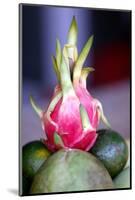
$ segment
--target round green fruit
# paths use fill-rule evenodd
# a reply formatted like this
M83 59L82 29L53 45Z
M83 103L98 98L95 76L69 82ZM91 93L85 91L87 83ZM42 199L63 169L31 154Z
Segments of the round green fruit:
M107 189L113 188L113 183L111 178L105 167L103 165L98 159L89 153L81 150L73 149L63 149L58 151L48 158L47 160L41 167L38 171L34 178L31 189L30 190L30 194L34 194L56 192L64 192L71 191L69 192L77 191Z
M120 188L130 188L130 168L128 167L126 168L113 180L114 182L114 184L115 188L119 189Z
M22 153L22 158L23 174L29 179L33 179L34 176L37 171L44 162L50 155L50 153L45 146L41 141L33 141L29 143L27 143L27 144L23 146Z
M110 174L112 178L113 178L119 174L124 167L127 161L128 157L128 148L126 143L124 139L120 134L113 130L109 129L107 130L103 129L98 131L98 136L96 142L90 152L98 158L104 165Z

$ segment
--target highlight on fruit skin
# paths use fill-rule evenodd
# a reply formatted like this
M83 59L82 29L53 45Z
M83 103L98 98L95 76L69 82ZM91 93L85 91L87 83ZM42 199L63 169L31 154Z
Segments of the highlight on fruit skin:
M56 40L56 56L52 56L53 66L57 76L58 82L54 90L53 95L49 104L47 110L42 110L37 106L32 97L30 97L30 101L32 106L40 118L43 130L45 134L44 141L50 151L54 152L61 148L72 148L81 149L87 151L93 146L95 142L97 137L96 130L98 126L101 119L108 127L110 126L104 114L103 110L102 105L99 100L95 99L91 95L88 91L86 85L86 81L88 74L95 70L91 67L85 67L84 63L88 55L92 45L93 41L93 34L85 44L80 53L78 53L77 45L78 33L78 29L76 20L74 15L70 27L68 31L67 42L62 49L59 39Z

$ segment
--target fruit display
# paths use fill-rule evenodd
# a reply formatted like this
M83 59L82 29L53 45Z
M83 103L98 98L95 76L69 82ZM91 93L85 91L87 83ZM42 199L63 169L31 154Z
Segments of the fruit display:
M23 171L24 183L26 178L31 180L26 188L24 188L24 195L33 194L82 191L103 190L107 190L119 188L121 180L130 179L127 169L124 169L128 159L128 148L124 138L117 132L110 128L110 124L105 116L101 102L90 94L86 86L86 81L88 74L95 70L91 67L85 67L84 63L90 51L93 41L93 36L91 36L85 44L80 53L77 50L78 26L74 16L68 31L67 42L62 49L59 39L56 40L56 56L52 56L53 65L58 81L54 89L52 97L46 110L42 110L35 102L34 98L30 95L30 102L33 108L39 116L44 135L43 141L33 141L23 146L22 156L23 162ZM98 126L100 121L104 123L107 129L98 130Z

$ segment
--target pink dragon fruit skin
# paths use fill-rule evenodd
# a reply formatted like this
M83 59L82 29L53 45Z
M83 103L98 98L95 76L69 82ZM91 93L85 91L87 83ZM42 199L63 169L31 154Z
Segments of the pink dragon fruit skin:
M93 127L92 123L88 128L89 129L83 130L83 129L79 105L80 107L80 101L78 101L78 98L70 98L70 95L65 102L66 103L62 104L62 97L59 101L50 116L51 120L50 122L47 118L47 114L45 112L43 115L44 130L45 130L48 140L45 140L45 144L47 145L50 150L54 151L60 148L61 148L61 146L54 143L54 135L55 133L59 134L59 135L62 140L62 146L63 147L66 148L76 148L88 151L95 141L97 136L96 132L96 128L99 122L98 116L98 112L93 119L95 123ZM90 112L88 113L92 114L91 111L93 112L94 109L93 107L90 111L91 107L89 110Z
M83 150L87 151L93 146L95 142L97 137L96 130L99 124L100 118L108 125L109 125L104 115L101 103L96 99L91 96L86 87L86 79L89 72L93 71L93 68L83 67L83 65L91 47L93 40L93 36L89 38L89 39L82 50L79 56L77 50L76 46L77 38L77 26L76 21L74 16L69 29L68 36L68 44L65 45L62 52L58 39L56 45L56 57L57 58L53 57L53 62L56 73L59 83L55 88L54 93L48 107L46 111L43 111L37 107L32 98L31 99L31 103L33 107L40 117L45 135L44 141L49 150L54 152L61 148L74 148Z

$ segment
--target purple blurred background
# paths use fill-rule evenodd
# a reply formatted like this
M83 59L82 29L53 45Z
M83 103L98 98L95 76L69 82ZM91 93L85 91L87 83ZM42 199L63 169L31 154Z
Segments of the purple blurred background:
M87 66L92 66L95 68L95 72L89 76L87 84L88 89L92 95L101 101L106 115L113 129L120 132L124 137L129 138L130 134L130 94L131 60L131 12L129 11L95 9L59 7L46 6L22 4L20 7L20 14L22 18L22 95L21 136L22 145L29 141L36 139L43 138L44 134L42 130L40 120L31 107L29 100L29 95L32 94L37 103L44 109L45 109L53 92L53 89L57 82L55 74L52 66L51 55L55 55L55 48L56 38L60 39L62 45L66 44L66 37L73 15L75 15L78 25L79 32L78 37L78 47L79 52L90 35L94 34L94 44L85 64ZM104 127L102 122L99 127L100 128Z

